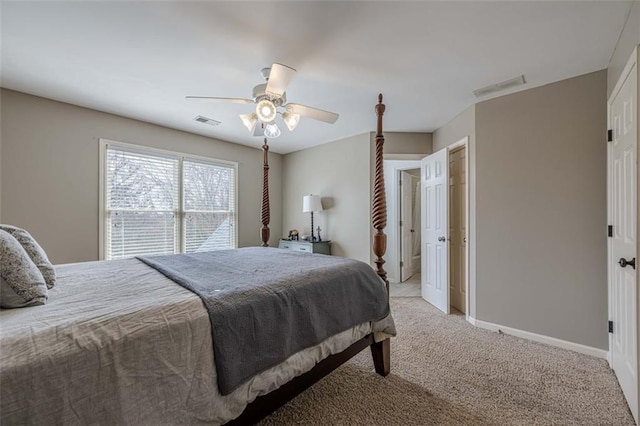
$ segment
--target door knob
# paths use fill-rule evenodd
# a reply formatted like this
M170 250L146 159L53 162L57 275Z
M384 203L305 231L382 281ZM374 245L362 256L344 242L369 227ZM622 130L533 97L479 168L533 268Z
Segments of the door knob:
M413 229L411 229L410 232L413 233L416 231Z
M623 258L620 258L620 260L618 262L619 265L624 268L625 267L628 265L632 267L634 269L636 269L636 258L634 257L633 259L629 261Z
M442 242L446 241L446 238L443 236L439 237L438 236L438 241Z

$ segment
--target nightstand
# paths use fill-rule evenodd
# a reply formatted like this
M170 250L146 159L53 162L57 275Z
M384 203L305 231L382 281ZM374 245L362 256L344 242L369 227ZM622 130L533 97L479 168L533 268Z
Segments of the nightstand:
M330 240L326 241L318 242L313 242L301 240L292 240L280 239L279 242L278 248L311 253L331 255Z

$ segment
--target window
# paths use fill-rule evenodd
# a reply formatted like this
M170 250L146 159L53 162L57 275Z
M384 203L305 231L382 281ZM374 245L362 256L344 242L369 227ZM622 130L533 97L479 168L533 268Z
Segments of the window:
M101 239L102 259L115 259L143 255L185 253L236 248L236 183L237 165L233 163L138 147L102 140L101 181Z

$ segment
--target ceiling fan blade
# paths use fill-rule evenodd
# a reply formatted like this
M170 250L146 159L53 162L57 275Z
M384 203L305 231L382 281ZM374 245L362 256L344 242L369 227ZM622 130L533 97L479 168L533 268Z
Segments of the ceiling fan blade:
M275 63L272 64L265 92L278 97L282 96L296 72L296 70L285 65Z
M319 109L298 104L289 103L285 106L287 110L300 115L306 117L332 124L339 118L339 114Z
M251 104L255 102L251 99L232 98L212 97L188 96L185 97L186 100L191 100L216 103L217 102L223 102L241 104Z

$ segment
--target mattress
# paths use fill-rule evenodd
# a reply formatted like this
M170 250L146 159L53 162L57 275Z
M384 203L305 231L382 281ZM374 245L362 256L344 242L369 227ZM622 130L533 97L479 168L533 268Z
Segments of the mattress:
M0 311L0 424L11 424L221 424L238 416L250 402L309 370L319 361L334 353L340 352L372 331L370 323L364 323L331 337L319 344L296 353L282 363L255 376L228 395L223 396L218 391L209 318L201 300L197 296L136 259L106 261L56 266L58 282L50 291L48 303L44 306ZM373 326L382 335L395 332L382 322Z

